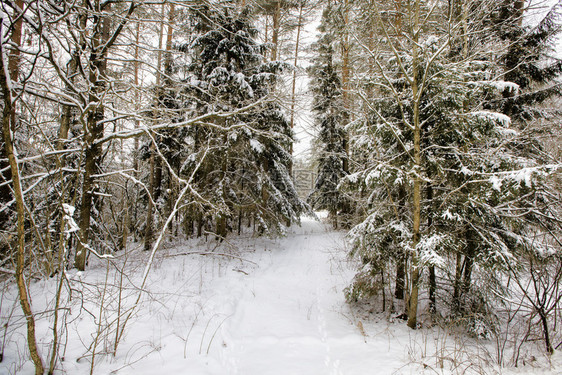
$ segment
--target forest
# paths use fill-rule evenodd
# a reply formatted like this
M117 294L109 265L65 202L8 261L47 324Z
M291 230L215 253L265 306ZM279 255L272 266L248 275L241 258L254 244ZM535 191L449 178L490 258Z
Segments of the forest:
M0 373L133 373L135 322L151 313L154 303L165 306L186 296L184 310L200 306L188 298L211 295L211 285L262 275L258 264L269 251L283 262L301 246L301 236L318 236L318 248L297 279L307 285L303 275L338 259L322 278L340 266L347 279L307 311L308 320L317 313L320 325L339 319L326 313L338 305L360 340L374 339L375 324L388 324L403 337L425 331L476 344L462 350L468 358L483 347L490 353L479 367L442 355L429 373L496 373L530 364L555 371L562 369L562 288L562 182L561 178L562 58L562 0L3 0L0 9L0 91L2 122L0 154ZM220 337L224 348L236 350L227 331L237 310L206 310L203 303L196 314L183 317L190 329L183 341L183 358L190 357L188 343L199 340L198 357L218 353ZM226 359L219 369L177 370L197 374L262 374L266 372L230 368ZM322 220L339 249L330 259L320 253L335 245L320 235L317 220ZM311 174L315 181L303 191L295 177L300 170ZM337 361L327 360L334 368L325 374L363 374L365 370L341 370ZM283 370L279 374L316 374L315 370ZM330 330L321 326L323 344L330 344ZM166 293L181 285L185 290L172 297ZM326 281L310 293L334 287ZM81 354L71 354L79 341Z

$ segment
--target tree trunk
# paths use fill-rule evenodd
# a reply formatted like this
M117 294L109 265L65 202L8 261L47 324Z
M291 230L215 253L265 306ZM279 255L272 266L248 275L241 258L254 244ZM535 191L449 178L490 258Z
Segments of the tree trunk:
M402 29L402 0L395 0L396 15L395 16L395 25L397 33L400 33Z
M345 31L342 37L342 41L341 45L342 51L342 97L345 116L343 120L344 127L350 119L349 115L350 113L349 85L350 77L350 60L349 56L350 48L349 34ZM349 172L349 139L346 131L343 142L345 152L342 169L347 175ZM348 0L344 0L344 24L343 26L346 31L349 22L349 4Z
M453 288L453 306L456 311L460 310L461 303L460 302L461 290L462 268L462 256L460 252L456 254L455 277Z
M197 238L200 238L202 235L204 222L203 221L203 216L200 212L198 216L197 227Z
M135 109L138 114L140 106L139 81L139 68L140 66L139 61L140 55L139 51L140 33L140 26L141 22L139 20L136 25L135 38L134 61L134 83L136 92L135 95ZM139 169L138 159L139 141L139 137L134 137L134 151L133 166L135 177L139 176L138 175ZM139 128L140 123L138 119L135 119L134 123L135 125L135 129ZM136 214L135 216L135 223L136 221Z
M538 311L539 316L543 327L543 335L545 343L545 347L548 354L550 355L554 354L554 350L550 337L550 331L549 331L547 315L542 306Z
M291 129L294 129L295 116L296 94L297 66L299 53L300 37L302 25L302 17L304 5L304 1L301 1L299 8L299 14L297 24L297 32L295 44L294 68L293 72L292 81L291 106L290 123ZM292 159L289 166L289 173L292 177L293 165ZM291 141L290 150L290 154L293 155L293 144Z
M436 281L436 273L435 266L430 264L429 269L429 308L431 313L434 314L437 312L436 307L436 290L437 286Z
M466 253L464 261L463 270L463 277L461 289L461 297L465 296L470 291L471 283L471 278L474 262L474 258L476 251L476 244L472 236L472 231L468 230L465 235L467 246Z
M238 217L237 230L237 234L240 235L241 235L242 227L243 216L243 212L241 208L239 211Z
M381 278L382 292L382 312L385 312L386 310L386 293L385 286L386 284L384 274L384 269L381 269L380 274Z
M431 313L434 314L436 311L436 280L435 267L432 263L429 266L429 308ZM431 203L433 199L433 187L430 181L427 186L427 201ZM428 228L431 232L433 224L433 217L430 211L427 218Z
M281 2L282 1L278 0L275 5L275 9L273 15L273 19L272 42L272 54L271 61L276 61L279 57L279 37L280 29L281 7Z
M153 233L153 212L155 208L153 203L154 199L155 173L155 146L151 144L150 155L150 165L149 188L149 192L147 214L145 231L144 244L144 251L150 251L152 247Z
M293 72L292 81L291 106L291 115L290 120L291 128L294 128L294 124L296 99L296 89L297 67L299 52L300 37L302 24L302 17L304 2L301 2L299 6L299 14L297 24L297 32L295 44L294 68ZM291 154L292 152L292 144L291 146Z
M223 214L219 214L218 218L217 216L216 231L217 235L217 239L221 241L225 238L226 238L227 232L227 219Z
M412 247L414 251L412 255L411 285L411 289L408 306L408 326L414 330L417 326L417 315L420 271L419 256L416 248L420 240L421 206L421 193L422 183L421 174L422 170L421 157L421 128L419 108L421 93L419 90L419 66L418 55L420 0L416 0L414 7L413 44L413 57L412 61L413 67L412 90L413 108L414 142L414 174L413 201L413 212Z
M11 41L15 47L11 49L8 53L8 70L11 82L17 82L19 73L20 53L19 47L21 46L23 17L20 17L19 12L24 10L24 4L23 0L16 0L15 4L18 9L14 16L15 21L12 26ZM12 119L15 118L15 109L12 114ZM15 126L15 123L12 123L11 126ZM12 131L14 130L12 127Z
M21 46L22 32L22 26L23 18L16 13L13 17L17 20L12 25L11 41L16 48L11 48L8 52L8 67L9 77L11 82L18 82L20 55L20 51L17 47ZM9 161L0 160L0 169L4 171L0 173L0 183L10 181L12 177ZM7 205L13 198L11 190L7 184L0 187L0 205ZM0 229L3 229L4 224L8 222L9 214L9 210L0 211ZM0 159L4 159L4 155L7 155L6 147L4 140L0 144ZM15 122L16 118L15 109L14 107L10 119L10 125L13 132L15 129ZM23 0L16 0L15 4L18 9L23 11L24 7Z
M75 267L79 270L85 270L86 260L87 260L91 218L95 186L93 176L100 170L100 160L102 153L102 145L96 141L103 137L104 129L103 120L105 115L104 106L101 101L106 85L105 79L107 66L107 49L105 45L108 41L111 20L107 17L96 16L93 21L96 25L93 37L93 49L90 56L89 65L89 82L92 86L88 99L90 104L94 104L94 108L88 112L85 133L85 143L86 151L85 156L84 179L82 189L82 198L80 210L79 239L75 259ZM95 9L102 14L99 0L95 4Z
M515 0L515 4L514 5L516 12L516 18L519 26L522 26L523 17L525 4L525 0Z
M25 250L25 202L19 174L19 168L13 142L13 122L16 116L11 89L12 86L10 77L6 76L6 68L4 64L4 52L2 43L0 43L0 83L3 97L2 128L4 147L4 154L8 159L11 175L13 195L16 201L17 227L17 240L15 262L15 275L19 298L21 307L26 319L27 329L27 338L30 355L35 367L35 375L42 375L44 371L43 361L38 352L35 331L35 321L31 306L24 274ZM12 75L17 78L18 74L18 63L10 63L12 60L10 57L9 67L14 67L15 71L11 71ZM18 32L14 31L21 39L21 24L13 26L20 29ZM0 22L0 34L4 35L2 24ZM12 37L12 41L17 42L16 47L19 46L19 40Z
M407 285L406 284L406 275L407 255L405 251L401 251L396 258L396 267L395 288L394 295L396 299L404 300ZM398 190L398 195L397 202L393 204L393 209L397 220L401 220L401 212L406 204L406 191L404 187L400 186ZM391 194L389 190L388 192L389 196L387 197L392 201ZM407 311L407 305L406 308Z
M264 38L264 43L267 44L268 44L269 40L269 20L267 15L266 15L264 23L265 23ZM266 61L267 59L267 53L266 51L265 55Z
M227 173L230 156L229 149L225 148L222 159L221 172L221 179L222 195L223 199L227 199L228 196L227 187L225 183L227 179ZM216 228L216 232L218 239L222 241L226 238L227 232L227 218L226 212L219 212L217 218ZM223 134L222 144L227 146L228 142L227 134ZM225 209L228 205L225 201Z
M162 162L159 155L156 154L156 148L153 144L151 147L150 172L150 185L149 190L153 200L155 204L160 196L162 181ZM165 73L168 74L171 69L171 57L168 55L171 49L173 30L172 23L175 16L175 6L171 3L168 15L169 21L166 38L166 52L164 65ZM145 250L150 250L152 246L152 241L154 233L154 214L155 208L153 204L149 201L145 234L144 247ZM162 82L160 70L162 65L162 50L164 27L164 22L162 18L159 34L159 45L157 61L156 86L159 91ZM165 7L165 3L162 6L162 16L164 18ZM157 98L160 98L161 92L156 93ZM157 135L153 139L158 140ZM166 83L169 80L165 79Z
M173 34L173 26L175 18L175 7L174 3L170 3L170 8L168 14L168 24L166 42L166 50L164 66L164 70L166 74L165 82L169 83L169 78L168 78L171 73L172 67L172 54L171 54Z
M402 300L404 299L405 283L405 276L406 258L405 254L398 258L396 269L395 294L394 292L395 298Z
M136 92L135 93L135 109L137 114L140 109L140 102L141 102L139 86L139 59L140 55L139 53L140 31L140 21L137 21L135 34L134 65L134 83ZM133 217L130 221L131 226L130 231L132 229L134 241L137 242L137 235L139 231L136 227L138 220L138 203L139 197L138 190L135 188L135 201L133 204ZM134 137L133 167L133 175L138 181L139 168L139 164L138 160L139 156L139 137ZM135 129L138 129L140 125L140 121L136 118L134 124Z
M75 48L68 65L67 77L68 81L65 92L69 95L72 95L73 91L72 84L74 84L78 70L80 56L86 45L86 38L83 31L86 30L87 22L87 15L82 10L78 15L78 27L81 31L79 37L79 43ZM70 129L74 119L72 111L73 107L67 104L63 104L62 109L62 113L58 137L56 145L56 149L60 151L66 148L66 143ZM65 164L63 161L63 167Z

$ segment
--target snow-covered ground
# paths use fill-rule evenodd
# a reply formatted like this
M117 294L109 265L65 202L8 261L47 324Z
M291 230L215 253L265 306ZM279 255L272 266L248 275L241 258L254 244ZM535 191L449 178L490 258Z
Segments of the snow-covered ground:
M62 372L70 374L89 374L91 369L92 352L96 352L93 371L97 374L283 375L458 374L529 373L560 374L562 358L557 354L549 367L543 358L524 368L498 370L494 365L493 343L478 345L472 339L436 328L411 331L402 321L390 322L385 317L369 316L352 309L345 303L343 291L355 273L351 264L347 263L343 233L328 230L323 224L306 218L301 227L292 227L286 237L278 239L250 238L234 238L219 246L213 240L167 245L158 252L146 287L136 308L127 323L114 357L117 327L122 327L128 307L133 306L140 292L137 288L148 254L138 250L121 253L113 263L126 271L127 277L97 259L86 273L71 272L74 299L64 303L68 329L61 334L67 348L59 350L64 358ZM8 323L4 360L0 365L0 374L33 373L33 368L26 356L24 329L19 307L14 301L14 288L4 285L1 309L2 324ZM52 309L52 298L58 280L54 278L46 281L35 281L31 288L35 312ZM52 336L50 332L52 314L38 314L37 319L43 358L47 358Z

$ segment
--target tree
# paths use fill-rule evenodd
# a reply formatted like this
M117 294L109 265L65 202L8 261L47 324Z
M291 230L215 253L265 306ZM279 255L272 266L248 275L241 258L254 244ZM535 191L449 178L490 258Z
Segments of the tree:
M333 222L334 227L338 227L338 217L341 217L344 225L350 220L346 218L351 202L339 189L339 184L348 173L345 167L347 163L347 134L344 128L348 116L344 105L343 88L334 61L334 38L325 26L320 28L321 33L316 46L317 55L313 66L309 69L312 77L311 90L314 96L313 107L318 134L316 145L318 152L318 173L314 188L309 198L312 208L328 210L330 218ZM327 7L322 18L324 24L330 22L331 8Z
M93 32L90 37L91 41L89 55L87 81L90 85L86 107L92 107L87 113L84 131L85 137L85 161L80 210L79 239L75 259L75 267L80 270L84 270L89 249L88 243L91 223L92 209L95 193L94 175L101 172L102 143L100 141L104 134L105 105L102 100L103 96L108 88L107 65L107 58L109 50L116 41L136 6L134 2L130 4L119 24L112 31L111 26L112 20L107 16L103 16L102 10L108 12L111 8L111 4L102 4L99 0L94 2L94 10L97 14L94 18Z
M18 154L14 139L17 115L16 108L17 98L21 96L16 93L15 89L19 82L20 63L19 56L19 49L21 45L22 21L24 15L23 2L19 0L11 10L11 20L16 20L10 24L9 13L2 13L0 20L0 83L2 102L2 156L8 158L9 172L8 176L11 180L11 192L16 204L16 218L17 242L15 246L15 276L20 304L26 320L28 349L35 368L35 375L41 375L44 371L43 361L38 351L35 330L35 317L33 313L24 273L26 251L25 247L26 237L25 239L26 203L21 181L20 168L18 164ZM11 51L7 51L8 41L13 43ZM4 27L8 27L8 32L4 32ZM1 202L7 205L6 201ZM10 74L6 74L9 70Z
M417 1L405 18L413 23L404 28L411 34L404 40L401 33L392 34L394 21L379 16L378 29L385 37L374 51L367 48L367 52L375 59L377 73L372 79L375 86L374 98L369 98L370 116L355 127L355 146L364 153L368 151L370 163L347 180L368 192L368 216L351 231L352 253L359 256L364 265L348 294L352 299L373 293L374 278L382 275L387 263L392 260L400 268L399 254L407 254L410 271L407 303L408 325L414 329L417 324L417 303L420 279L425 269L437 268L446 276L448 268L455 270L452 283L452 312L483 318L492 312L489 297L479 292L491 289L500 296L504 291L500 278L490 277L486 289L474 286L474 275L476 271L504 274L511 263L521 256L521 244L531 241L525 233L532 225L529 217L519 217L516 212L542 213L552 222L553 216L545 214L546 202L554 203L541 193L553 169L531 155L522 156L513 146L517 139L509 117L489 109L488 104L499 98L503 90L516 90L517 84L492 78L485 71L498 71L498 65L475 40L490 40L483 25L486 21L480 7L470 8L469 3L461 2L457 12L450 6L428 8ZM453 40L461 40L462 51L459 55ZM435 283L429 295L435 300Z
M184 98L179 107L193 109L189 116L222 112L237 113L227 118L221 118L186 129L186 135L191 152L199 152L203 147L210 148L207 160L196 177L198 189L206 202L197 211L198 220L202 222L207 206L211 204L219 209L207 213L216 224L215 233L220 237L225 237L237 212L240 220L243 214L254 215L261 231L274 233L282 230L282 222L298 221L301 213L307 210L307 206L299 199L289 173L291 161L290 149L293 141L293 135L288 121L280 106L273 98L275 85L280 73L286 66L278 61L264 62L264 55L266 47L255 42L256 30L250 24L250 10L246 8L239 12L235 9L227 7L222 11L201 7L195 14L196 33L192 44L183 47L192 57L192 61L187 67L188 77L185 81ZM189 172L193 163L187 159L183 164L184 173Z
M149 163L150 168L149 175L149 188L150 196L148 200L148 205L145 230L144 247L146 252L152 248L154 228L154 222L153 215L155 208L153 203L158 201L161 194L162 176L162 161L159 154L157 155L154 142L162 143L164 140L160 135L155 138L150 140ZM165 93L163 93L164 89L161 85L170 88L174 85L169 78L165 78L162 83L161 65L162 61L162 46L164 26L163 18L160 23L156 78L156 106L160 109L165 109L169 102ZM166 35L164 73L166 77L170 77L172 66L172 60L171 55L173 32L173 26L175 14L175 6L171 3L168 13L168 24ZM163 3L162 8L162 17L164 17L165 7ZM157 107L155 110L160 117L162 111L159 111Z

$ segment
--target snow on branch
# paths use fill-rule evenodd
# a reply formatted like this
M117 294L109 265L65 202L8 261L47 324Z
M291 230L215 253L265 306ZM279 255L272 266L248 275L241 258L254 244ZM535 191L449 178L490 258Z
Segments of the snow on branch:
M508 116L501 113L488 111L475 111L468 114L480 119L498 124L507 128L511 125L511 118Z
M447 239L447 236L440 234L434 234L430 236L423 236L420 240L416 247L416 251L420 254L420 257L422 264L429 265L434 265L440 267L445 266L445 260L437 253L437 249L442 248Z

